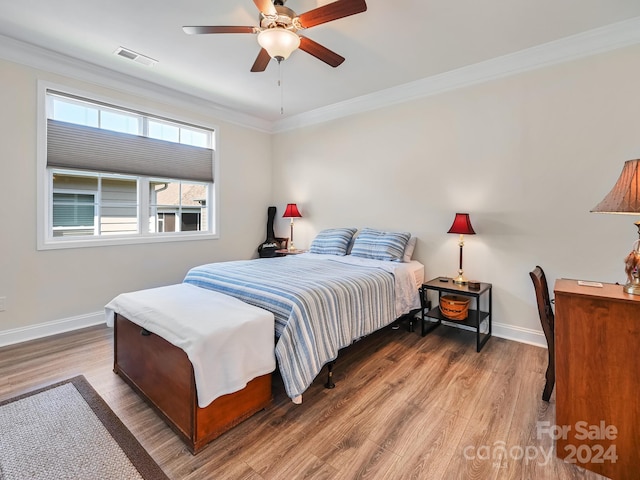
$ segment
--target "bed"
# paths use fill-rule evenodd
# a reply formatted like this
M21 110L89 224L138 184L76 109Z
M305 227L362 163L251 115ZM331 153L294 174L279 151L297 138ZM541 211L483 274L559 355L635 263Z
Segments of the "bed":
M424 278L424 266L416 261L390 261L358 255L342 255L319 253L306 253L284 257L214 263L193 267L186 275L183 282L223 293L272 312L275 316L276 358L287 395L296 403L302 402L302 395L325 365L335 360L340 349L369 334L420 308L418 289ZM317 247L315 251L327 251Z
M212 396L202 395L202 380L211 376L211 368L199 369L192 352L195 343L199 352L231 352L248 347L247 338L252 336L270 340L269 352L272 360L274 355L288 396L296 403L302 403L302 395L325 365L329 365L329 374L340 349L406 315L412 317L420 309L419 288L424 280L424 266L411 258L415 242L408 233L400 234L365 229L353 240L355 228L322 230L312 243L309 253L282 257L213 263L195 267L188 271L181 284L120 295L105 307L108 325L114 326L114 371L133 387L185 442L194 454L219 435L270 403L271 399L271 374L274 364L261 371L240 390L217 396L218 392L205 388ZM240 347L234 347L226 340L213 342L219 347L198 338L196 333L212 330L211 324L225 320L224 331L236 329L238 320L233 312L240 310L243 318L256 308L269 315L270 328L253 331L253 326L238 338ZM223 355L218 373L225 376L239 366L232 363L229 369ZM188 336L185 328L197 337Z

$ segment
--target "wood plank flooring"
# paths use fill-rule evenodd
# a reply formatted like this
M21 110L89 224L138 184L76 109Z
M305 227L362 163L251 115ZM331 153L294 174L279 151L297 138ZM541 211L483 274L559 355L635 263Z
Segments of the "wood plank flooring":
M113 371L113 330L100 326L0 349L0 400L82 373L172 479L270 480L275 479L523 479L578 479L593 480L605 478L556 459L549 436L538 437L537 421L555 422L555 394L549 404L541 401L547 350L493 337L479 354L475 350L475 338L472 333L442 326L424 338L416 331L384 329L341 351L334 374L336 389L324 389L325 375L323 371L304 396L303 405L293 405L285 394L280 378L275 374L273 383L274 403L216 440L193 457L178 438ZM527 451L532 458L520 457Z

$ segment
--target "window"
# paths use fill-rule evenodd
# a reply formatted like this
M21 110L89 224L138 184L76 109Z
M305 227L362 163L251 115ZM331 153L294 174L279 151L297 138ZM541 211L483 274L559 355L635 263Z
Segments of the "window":
M70 171L51 169L53 191L52 214L52 223L53 237L96 236L138 234L138 178L89 172Z
M46 88L43 93L45 117L43 121L45 153L40 160L42 181L40 205L39 249L203 238L211 238L216 234L214 170L214 130L120 106Z
M184 231L199 231L206 226L207 213L206 192L206 185L193 182L169 181L153 180L150 184L150 230L160 233Z
M52 218L53 236L56 237L67 235L93 235L95 230L95 194L73 193L67 191L59 192L53 192L53 214Z

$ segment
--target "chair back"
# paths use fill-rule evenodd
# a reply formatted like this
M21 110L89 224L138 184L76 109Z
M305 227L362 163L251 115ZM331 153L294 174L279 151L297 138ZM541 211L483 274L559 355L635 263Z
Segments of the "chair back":
M530 276L533 282L535 291L539 315L543 330L548 344L553 341L555 320L548 288L546 277L543 270L540 266L536 266L534 270L530 272Z
M555 383L555 356L554 325L555 321L552 306L552 300L550 299L547 281L544 272L540 266L536 266L534 270L530 272L530 276L533 282L535 291L539 315L541 323L546 339L548 347L548 364L545 376L546 382L542 396L543 401L549 402Z

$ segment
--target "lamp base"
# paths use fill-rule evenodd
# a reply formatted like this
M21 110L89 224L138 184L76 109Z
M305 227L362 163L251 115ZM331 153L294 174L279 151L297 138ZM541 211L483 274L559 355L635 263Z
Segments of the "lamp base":
M468 283L467 279L463 276L462 272L458 272L460 273L453 279L454 284L465 285Z
M626 293L634 295L640 295L640 277L635 276L631 279L633 280L625 285L624 284L623 291Z
M290 241L288 245L288 250L290 251L294 251L295 249L293 242L293 235L294 223L293 216L290 220Z

